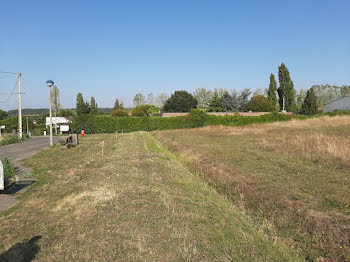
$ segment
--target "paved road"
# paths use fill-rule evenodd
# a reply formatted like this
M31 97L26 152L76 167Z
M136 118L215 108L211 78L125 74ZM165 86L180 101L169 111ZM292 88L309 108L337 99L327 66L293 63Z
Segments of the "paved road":
M39 136L41 137L33 137L30 139L26 141L19 143L12 144L3 146L0 146L0 159L3 159L5 157L9 158L16 161L21 160L27 157L40 151L41 150L49 147L49 137ZM58 143L59 140L64 139L64 137L54 137L54 143Z

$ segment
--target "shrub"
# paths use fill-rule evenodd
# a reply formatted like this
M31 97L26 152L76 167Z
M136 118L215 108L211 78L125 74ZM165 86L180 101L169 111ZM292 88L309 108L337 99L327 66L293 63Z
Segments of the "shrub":
M12 164L8 158L3 158L5 159L1 160L3 165L4 175L5 180L8 179L9 179L15 175L15 168L13 164Z
M23 135L22 139L20 138L16 135L10 135L6 137L2 140L0 142L0 146L5 145L16 143L22 142L23 140L27 140L29 138L27 134L23 133Z
M5 187L10 183L9 180L13 177L15 176L15 168L13 164L12 164L8 158L3 158L5 159L1 160L0 161L2 161L4 174Z
M256 95L252 97L247 109L250 111L257 112L271 112L275 110L275 107L265 96L261 95Z
M118 108L114 110L111 114L111 116L118 117L125 117L129 116L129 112L127 110L123 109L120 109Z
M4 138L4 139L0 141L0 145L6 145L20 142L22 140L16 135L10 135Z
M186 119L191 127L200 127L205 126L205 125L207 121L207 116L208 116L203 110L197 109L192 109L190 113L187 117Z
M160 114L160 110L159 108L154 106L155 105L141 105L134 107L131 111L131 116L141 117L154 116L159 116Z

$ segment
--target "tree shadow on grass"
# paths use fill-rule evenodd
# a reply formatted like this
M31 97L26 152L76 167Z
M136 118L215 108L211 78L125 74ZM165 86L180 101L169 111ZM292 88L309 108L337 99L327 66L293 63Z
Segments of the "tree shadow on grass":
M41 238L41 236L36 236L31 239L25 242L21 242L16 244L9 249L5 252L1 254L0 255L0 261L3 262L29 262L33 260L36 256L40 250L40 248L37 243Z

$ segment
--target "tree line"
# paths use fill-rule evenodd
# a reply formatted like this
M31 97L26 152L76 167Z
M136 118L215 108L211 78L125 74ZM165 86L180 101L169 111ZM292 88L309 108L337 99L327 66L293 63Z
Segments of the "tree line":
M284 109L287 111L304 114L314 114L318 111L322 110L323 105L350 94L350 85L337 86L325 84L326 85L313 85L309 90L301 89L296 91L288 69L284 63L277 67L278 85L274 74L270 73L270 79L268 88L264 89L257 89L253 92L250 88L240 91L217 88L210 90L203 88L196 89L192 94L186 91L176 91L170 96L164 92L156 96L152 93L145 95L138 93L133 97L133 108L125 108L123 102L117 98L114 105L113 110L103 110L99 109L94 97L91 97L90 102L84 101L82 93L78 93L77 97L75 110L61 108L59 92L57 85L53 87L51 93L51 101L53 109L57 112L57 116L74 116L102 114L108 113L114 116L131 116L158 115L161 111L168 112L188 112L193 108L197 108L209 112L234 112L251 111L256 112L269 111L280 111ZM0 120L10 116L4 111L0 110Z

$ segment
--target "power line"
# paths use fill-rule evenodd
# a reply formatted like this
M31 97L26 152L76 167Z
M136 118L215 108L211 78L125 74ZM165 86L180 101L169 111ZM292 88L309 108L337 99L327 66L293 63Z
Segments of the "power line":
M0 103L7 103L12 95L16 93L15 92L18 82L18 78L17 80L12 91L9 95L6 100L2 101L0 101Z
M7 74L17 74L15 75L19 74L14 72L0 71L0 72L0 73Z

